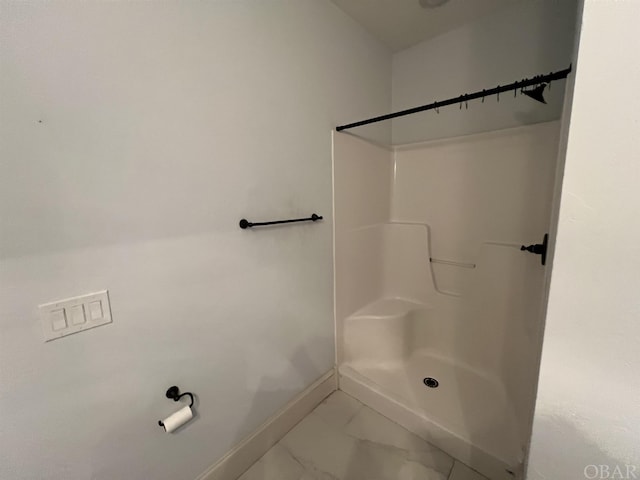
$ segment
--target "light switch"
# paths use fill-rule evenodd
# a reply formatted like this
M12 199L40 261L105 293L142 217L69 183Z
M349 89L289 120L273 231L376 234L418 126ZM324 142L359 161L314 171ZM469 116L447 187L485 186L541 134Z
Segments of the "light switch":
M54 340L72 334L110 323L112 322L108 291L103 291L57 301L41 305L39 307L45 341Z
M50 312L50 317L51 326L54 331L59 331L65 329L67 325L65 310L64 308L60 309L57 309Z
M75 305L69 309L70 313L71 325L80 325L85 323L86 321L84 306L83 303L79 305Z
M102 318L103 318L103 312L102 305L101 301L94 301L89 303L89 307L90 315L91 320L98 320Z

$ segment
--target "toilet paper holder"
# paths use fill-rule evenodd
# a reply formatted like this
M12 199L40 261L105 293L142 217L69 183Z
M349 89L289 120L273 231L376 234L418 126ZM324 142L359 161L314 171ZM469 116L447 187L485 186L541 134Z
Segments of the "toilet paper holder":
M190 407L193 407L194 401L194 395L190 392L185 392L181 394L178 386L172 386L167 390L165 394L167 398L172 399L177 402L181 398L188 395L190 398Z
M165 395L167 398L172 399L176 402L180 400L183 396L189 396L190 399L190 403L189 407L192 408L194 404L194 396L191 392L187 392L181 393L178 386L172 386L166 391ZM162 420L159 420L158 423L159 426L164 427Z

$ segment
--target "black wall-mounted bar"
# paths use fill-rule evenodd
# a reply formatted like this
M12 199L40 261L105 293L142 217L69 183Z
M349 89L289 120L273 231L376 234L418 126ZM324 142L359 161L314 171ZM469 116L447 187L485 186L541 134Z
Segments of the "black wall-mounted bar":
M345 125L337 126L335 130L340 131L366 125L421 112L460 103L464 103L474 99L485 98L494 95L498 95L504 92L516 90L557 80L566 78L572 70L571 64L567 69L543 75L539 75L532 78L514 82L510 84L468 94L442 101L437 101L433 103L413 108L352 123Z
M284 220L280 220L264 222L250 222L245 219L240 219L239 225L241 229L251 228L257 226L264 226L280 224L292 223L310 221L315 222L324 218L314 213L310 216L312 217L304 218L292 219Z

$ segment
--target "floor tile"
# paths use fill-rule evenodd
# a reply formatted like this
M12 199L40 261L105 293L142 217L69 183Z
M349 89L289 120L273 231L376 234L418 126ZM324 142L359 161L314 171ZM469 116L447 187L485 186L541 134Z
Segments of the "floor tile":
M276 445L245 473L239 480L447 480L453 464L452 458L388 419L341 392L336 392L328 398L296 426ZM469 480L487 480L481 478L470 477ZM467 480L466 476L454 480Z
M341 391L336 391L321 403L313 412L318 415L324 420L334 426L339 428L343 427L365 406L357 400Z
M276 444L257 462L246 472L237 480L299 480L306 470L283 446Z
M347 434L353 437L397 449L403 452L407 460L413 461L442 474L448 477L453 465L452 457L413 434L402 427L366 406L364 406L344 429Z
M355 454L357 444L356 440L346 435L339 429L333 427L320 416L312 412L281 440L282 445L310 472L318 472L328 474L336 478L342 479L349 470L351 461Z
M447 474L435 470L418 462L408 459L407 451L368 441L359 441L349 463L349 468L343 478L345 480L447 480Z
M336 480L336 477L333 476L329 474L321 472L315 472L305 471L304 475L298 480Z
M471 469L459 461L455 461L453 469L449 478L449 480L488 480L488 479L475 471Z

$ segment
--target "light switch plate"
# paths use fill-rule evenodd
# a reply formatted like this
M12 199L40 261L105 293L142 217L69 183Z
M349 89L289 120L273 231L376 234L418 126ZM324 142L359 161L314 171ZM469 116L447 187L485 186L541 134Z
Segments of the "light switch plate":
M99 292L89 294L48 303L39 306L45 341L46 342L112 322L108 291L104 290Z

